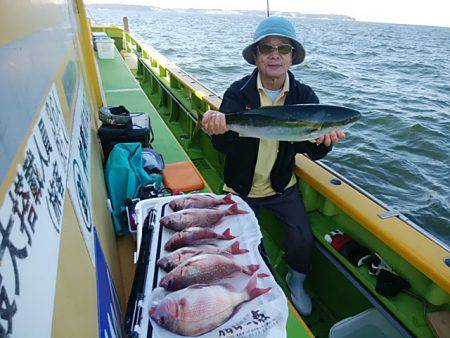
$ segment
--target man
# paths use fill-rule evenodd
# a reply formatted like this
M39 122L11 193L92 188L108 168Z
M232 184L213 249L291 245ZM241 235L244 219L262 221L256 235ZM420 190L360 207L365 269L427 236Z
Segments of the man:
M312 310L311 300L303 287L303 283L311 268L311 256L313 245L313 238L310 226L300 193L296 187L297 180L294 171L296 153L306 153L313 161L324 157L339 140L345 137L343 131L333 132L316 140L303 142L288 142L239 136L236 132L228 130L225 118L226 113L233 113L268 105L283 105L320 102L311 88L297 81L289 70L290 66L299 64L304 60L305 50L296 37L294 26L287 20L281 17L272 16L261 22L255 33L253 42L243 50L243 57L249 63L257 66L253 73L232 84L224 95L220 111L208 111L204 114L202 122L204 130L211 135L215 148L226 155L224 174L224 190L237 194L245 200L257 215L261 206L270 210L285 223L284 232L285 257L290 269L286 278L294 305L304 315L309 315Z

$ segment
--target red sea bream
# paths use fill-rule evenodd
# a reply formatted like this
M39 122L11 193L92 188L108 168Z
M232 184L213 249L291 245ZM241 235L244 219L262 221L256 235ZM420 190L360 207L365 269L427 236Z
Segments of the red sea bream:
M235 236L231 236L230 229L226 229L223 234L219 234L208 228L191 227L179 232L174 234L165 244L164 249L167 251L172 251L182 247L195 245L208 243L212 243L216 240L230 240L235 238Z
M163 257L158 260L157 265L162 269L167 272L171 271L189 258L203 254L216 254L228 256L247 253L249 250L239 248L239 244L240 245L239 241L235 241L233 244L227 247L220 247L212 245L205 245L185 247L178 249L171 253Z
M231 204L236 203L232 199L232 194L229 194L222 198L217 198L213 196L209 195L189 195L185 197L177 198L171 201L170 201L169 205L172 210L177 211L185 209L194 208L209 208L214 207L225 204Z
M199 336L216 328L223 324L239 310L240 305L266 293L272 288L256 288L257 276L253 275L246 287L243 291L237 292L229 285L224 284L218 285L205 285L197 284L169 294L163 298L152 302L149 312L150 318L161 326L170 331L185 336Z
M160 281L159 286L164 288L169 291L175 291L194 284L203 284L212 282L231 276L240 272L249 275L251 275L259 269L259 265L255 264L246 265L242 265L236 262L231 258L222 255L210 254L202 254L188 259L163 277Z
M237 204L234 204L225 210L207 209L188 209L175 212L160 219L160 224L169 229L176 231L180 231L190 227L213 227L225 216L241 214L246 214L249 212L238 209Z

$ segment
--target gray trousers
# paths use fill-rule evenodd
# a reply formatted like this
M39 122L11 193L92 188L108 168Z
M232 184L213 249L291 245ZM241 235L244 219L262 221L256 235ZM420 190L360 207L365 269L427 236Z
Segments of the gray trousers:
M269 210L284 223L284 229L283 244L285 248L285 259L290 268L304 274L308 274L311 269L311 258L313 246L313 237L310 224L307 217L307 213L305 209L301 195L296 186L293 186L281 194L262 198L243 198L253 210L258 219L260 206Z

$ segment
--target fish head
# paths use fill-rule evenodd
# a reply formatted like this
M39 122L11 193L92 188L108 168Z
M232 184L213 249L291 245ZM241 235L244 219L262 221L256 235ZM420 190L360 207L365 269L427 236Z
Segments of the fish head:
M361 113L356 110L349 108L341 106L334 106L326 111L318 120L318 122L321 122L323 127L321 128L326 128L338 126L344 128L349 126L361 118Z
M169 255L164 257L163 257L158 260L157 265L162 269L167 272L171 271L175 266L174 262L173 262L171 257L167 257L171 255Z
M175 213L170 215L162 217L160 220L160 225L172 230L180 230L176 228L177 224L179 224L181 220L182 215L180 214Z
M170 331L175 332L178 325L179 317L179 311L178 304L176 300L169 297L167 297L157 302L153 302L150 308L149 313L150 317L159 325L169 330Z
M176 199L169 202L169 207L174 211L178 211L183 209L184 207L184 199Z
M178 290L183 287L179 281L179 280L176 275L174 275L170 273L163 277L160 281L159 286L169 291L174 291Z
M312 140L337 130L344 130L360 119L361 115L358 111L341 106L337 106L319 105L321 106L309 114L304 116L301 121L298 121L298 127L302 128L304 136L301 140Z

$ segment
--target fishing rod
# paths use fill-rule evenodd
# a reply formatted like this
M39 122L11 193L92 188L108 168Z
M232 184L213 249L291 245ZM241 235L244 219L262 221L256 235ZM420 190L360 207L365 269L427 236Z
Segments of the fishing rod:
M267 12L267 16L268 18L270 14L269 13L269 0L267 0L266 3Z

